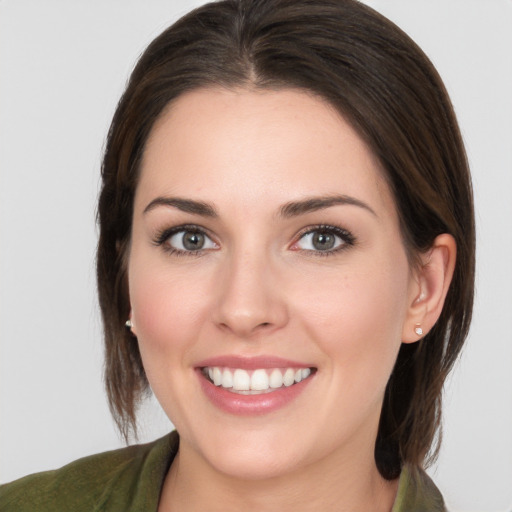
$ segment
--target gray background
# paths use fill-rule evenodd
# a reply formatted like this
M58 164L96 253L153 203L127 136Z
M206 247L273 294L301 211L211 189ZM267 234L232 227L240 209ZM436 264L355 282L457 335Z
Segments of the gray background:
M113 111L131 67L146 44L177 17L202 1L64 0L4 0L0 4L0 481L4 482L34 471L58 467L80 456L121 446L109 415L103 391L101 331L95 295L94 260L96 233L94 218L102 146ZM478 275L475 319L464 355L448 385L445 398L444 444L438 464L430 470L453 511L506 512L512 509L512 198L512 0L367 0L372 5L405 29L431 57L444 79L458 113L474 175L478 230ZM142 442L165 433L171 426L153 402L144 407Z

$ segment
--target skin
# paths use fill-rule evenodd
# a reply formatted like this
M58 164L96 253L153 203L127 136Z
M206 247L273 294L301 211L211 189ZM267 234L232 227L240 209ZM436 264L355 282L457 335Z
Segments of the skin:
M203 89L182 95L156 123L146 146L135 201L128 269L133 328L138 339L145 370L154 393L181 436L180 450L167 476L161 496L160 510L302 510L391 511L398 482L385 482L379 474L374 461L374 447L384 392L401 343L419 340L413 329L419 323L426 334L440 313L453 268L455 249L452 237L441 235L419 269L411 269L402 241L394 201L379 164L357 133L324 101L297 89L275 91ZM212 404L201 389L196 367L201 359L228 354L243 356L270 355L296 360L318 369L304 391L289 404L271 413L249 416L226 413ZM198 226L208 234L206 247L197 253L170 253L181 235L155 244L162 231L185 224ZM280 209L290 201L346 195L366 205L338 204L292 216L279 215ZM319 251L303 233L320 225L334 226L350 232L351 238L335 238L340 250ZM187 212L165 204L147 205L161 197L183 198L208 203L218 214L214 217Z

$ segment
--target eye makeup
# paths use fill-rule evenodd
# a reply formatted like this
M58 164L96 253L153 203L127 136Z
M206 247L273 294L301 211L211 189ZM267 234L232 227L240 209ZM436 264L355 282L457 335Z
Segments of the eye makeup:
M157 232L153 240L154 245L160 247L167 253L176 256L198 256L208 251L217 249L219 246L208 233L205 229L199 226L191 224L186 224L164 229Z
M324 224L304 227L294 238L294 242L289 246L289 250L305 253L312 256L327 256L334 255L349 248L357 242L354 235L342 227ZM166 253L177 256L196 256L220 248L218 244L206 229L194 224L185 224L157 231L152 241L153 245L162 248Z
M314 226L309 226L301 230L297 236L295 241L290 248L292 250L306 252L314 256L330 256L335 255L341 251L347 250L350 247L355 245L356 239L352 233L340 227L326 224L321 224ZM299 246L302 240L303 246Z

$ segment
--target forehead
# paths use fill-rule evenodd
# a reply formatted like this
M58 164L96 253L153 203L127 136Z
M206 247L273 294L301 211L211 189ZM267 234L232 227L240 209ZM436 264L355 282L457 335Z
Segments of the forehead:
M277 203L307 195L342 193L372 202L379 208L395 210L392 198L379 163L364 141L330 104L316 96L300 90L199 89L183 95L170 105L157 121L146 144L137 196L146 196L164 194L198 196L207 200L224 197L237 197L245 195L246 201L274 198Z

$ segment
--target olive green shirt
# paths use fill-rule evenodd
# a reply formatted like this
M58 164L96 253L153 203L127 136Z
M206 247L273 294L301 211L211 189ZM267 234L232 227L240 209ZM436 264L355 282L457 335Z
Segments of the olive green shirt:
M8 512L157 512L160 493L167 472L178 450L179 438L176 432L172 433L152 443L133 446L80 459L57 470L30 475L10 483L0 486L0 511ZM401 474L395 503L391 512L445 512L442 496L430 479L423 471L404 469Z

